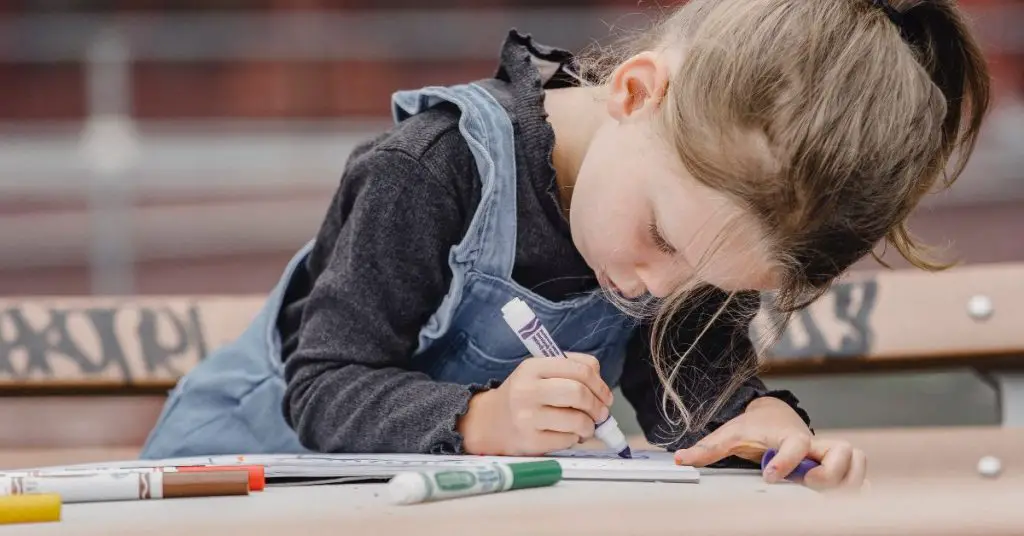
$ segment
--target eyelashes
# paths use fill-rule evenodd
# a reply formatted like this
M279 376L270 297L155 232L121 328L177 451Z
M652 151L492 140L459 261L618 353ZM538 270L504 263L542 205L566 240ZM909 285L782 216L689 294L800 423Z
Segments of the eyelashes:
M655 221L648 224L650 236L655 245L661 252L669 255L673 255L676 253L676 249L672 245L667 242L660 232Z

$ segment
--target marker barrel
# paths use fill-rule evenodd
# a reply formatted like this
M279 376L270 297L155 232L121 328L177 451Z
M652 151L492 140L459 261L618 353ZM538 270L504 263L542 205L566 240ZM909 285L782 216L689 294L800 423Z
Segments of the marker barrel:
M236 466L230 465L224 465L222 466L179 466L171 468L165 468L166 471L172 469L179 472L210 472L233 471L246 471L249 478L249 485L250 491L261 491L265 489L265 470L263 466L259 465L240 465Z
M526 462L506 464L496 463L468 466L456 469L442 469L400 473L394 476L389 482L389 491L394 502L400 504L410 504L502 492L511 490L547 486L557 483L562 477L561 465L554 459L535 462Z
M786 475L785 479L796 483L802 483L808 471L821 465L815 460L805 457L791 473ZM761 470L764 471L767 467L770 461L774 458L777 453L777 449L767 449L762 457L761 464Z
M224 471L222 472L182 472L164 473L164 498L178 498L224 496L248 495L250 490L249 485L249 474L245 471Z
M35 469L23 471L12 471L0 472L0 477L23 476L81 475L86 474L132 472L140 473L159 472L187 472L191 473L202 472L244 471L248 473L250 491L261 491L265 489L265 468L260 465L196 465L192 466L163 466L141 467L123 467L109 466L75 467L52 469Z
M11 524L53 522L61 520L62 501L60 496L56 494L36 494L21 496L0 496L0 525Z
M0 496L11 496L53 493L58 494L64 503L162 499L166 498L232 495L247 495L249 491L249 476L247 471L214 472L200 473L120 471L113 472L50 474L34 476L0 476Z

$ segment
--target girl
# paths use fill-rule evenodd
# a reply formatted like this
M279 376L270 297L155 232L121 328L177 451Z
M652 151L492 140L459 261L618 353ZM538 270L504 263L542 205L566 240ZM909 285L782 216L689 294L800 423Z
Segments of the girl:
M568 447L593 435L595 422L607 416L617 385L633 405L648 440L677 451L677 462L690 465L756 462L767 447L780 449L764 476L776 482L808 455L822 464L805 477L809 487L860 486L867 470L864 454L847 443L816 438L792 393L769 390L755 375L759 354L747 331L764 293L773 312L791 312L819 296L844 270L885 241L921 268L934 269L906 229L907 216L960 152L947 184L955 180L971 152L988 104L988 78L983 59L952 0L692 0L628 47L585 59L542 46L513 31L505 42L495 77L470 84L397 93L393 98L396 126L352 154L320 231L291 261L259 316L238 340L218 350L177 384L142 453L145 458L240 452L403 452L532 455ZM571 359L524 359L525 349L501 318L500 308L515 296L527 301Z

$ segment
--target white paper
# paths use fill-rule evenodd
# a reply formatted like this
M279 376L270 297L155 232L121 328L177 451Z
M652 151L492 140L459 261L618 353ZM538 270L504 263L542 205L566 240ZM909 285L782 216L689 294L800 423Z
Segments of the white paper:
M48 471L88 470L164 466L209 465L264 465L267 480L293 478L330 479L347 477L388 478L400 472L435 468L458 467L474 464L494 462L510 463L548 459L556 459L562 464L564 480L613 480L680 482L699 482L700 472L693 467L675 465L672 454L667 452L636 452L633 459L622 459L610 451L574 449L556 452L543 457L522 457L454 455L396 454L325 454L229 455L97 463L66 466L32 468Z

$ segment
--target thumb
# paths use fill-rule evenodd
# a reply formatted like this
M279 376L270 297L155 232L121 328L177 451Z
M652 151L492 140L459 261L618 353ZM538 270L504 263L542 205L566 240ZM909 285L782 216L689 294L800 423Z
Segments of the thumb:
M674 456L675 464L699 467L706 466L721 460L731 455L736 443L732 435L718 429L691 447L677 451Z

